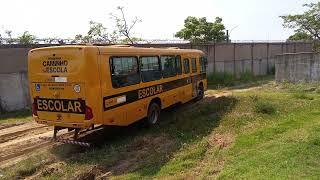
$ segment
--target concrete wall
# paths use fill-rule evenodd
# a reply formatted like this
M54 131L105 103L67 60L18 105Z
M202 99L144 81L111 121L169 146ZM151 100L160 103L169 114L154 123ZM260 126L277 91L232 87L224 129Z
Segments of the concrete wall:
M285 54L277 56L275 65L276 71L276 76L275 76L277 81L287 81L294 82L307 81L305 82L314 81L319 81L320 79L320 54L312 53L291 53L289 54Z
M225 72L232 74L238 77L245 72L251 72L256 75L266 75L274 66L275 59L276 55L291 52L308 52L312 51L312 43L234 43L223 43L221 44L203 44L199 45L187 44L147 44L135 45L142 47L177 47L185 49L188 48L198 49L204 51L208 58L208 73ZM27 54L30 49L37 47L53 46L43 44L41 45L0 45L0 105L9 111L14 110L21 109L28 106L30 102L29 97L27 75Z
M8 111L12 111L22 109L29 107L30 107L29 90L28 86L27 73L25 72L19 72L17 73L0 74L0 109L3 110Z

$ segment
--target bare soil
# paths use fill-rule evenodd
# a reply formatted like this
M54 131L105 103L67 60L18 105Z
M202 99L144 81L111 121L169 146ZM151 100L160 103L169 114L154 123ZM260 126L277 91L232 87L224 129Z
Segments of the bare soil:
M17 123L6 126L2 125L0 131L0 168L2 168L12 164L27 157L29 153L36 151L34 150L39 150L44 147L46 147L52 143L44 141L39 139L40 136L51 136L53 132L52 133L52 128L46 127L48 126L38 124L34 122L28 122L26 123Z

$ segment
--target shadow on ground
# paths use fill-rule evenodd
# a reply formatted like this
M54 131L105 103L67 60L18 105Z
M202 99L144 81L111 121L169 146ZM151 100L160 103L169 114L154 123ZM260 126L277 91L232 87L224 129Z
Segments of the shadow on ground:
M166 164L171 161L173 156L178 153L183 146L191 146L200 141L204 137L210 134L219 124L224 115L236 105L237 101L234 97L208 97L200 101L190 103L167 109L163 112L159 123L155 126L151 128L147 128L143 127L141 122L132 125L127 127L108 127L87 136L81 140L93 142L95 146L91 148L85 148L68 145L62 145L54 147L51 152L57 156L60 160L64 161L68 164L92 165L93 167L89 172L81 173L78 178L83 179L94 176L100 176L106 173L114 175L120 175L133 172L145 176L152 176L157 174L162 168Z

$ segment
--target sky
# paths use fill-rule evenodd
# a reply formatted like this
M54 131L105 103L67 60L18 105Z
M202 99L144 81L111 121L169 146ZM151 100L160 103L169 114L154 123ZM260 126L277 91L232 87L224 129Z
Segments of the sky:
M223 22L227 29L231 30L230 35L231 39L236 40L286 40L294 31L282 28L282 20L278 17L282 15L302 13L304 11L303 4L318 1L314 0L85 0L1 0L0 23L0 33L3 36L5 30L12 30L14 37L27 31L39 38L57 37L62 38L72 38L77 34L86 34L89 28L89 20L103 23L106 28L111 32L114 28L115 21L110 18L110 13L117 14L117 6L123 6L127 17L129 20L137 17L143 20L133 28L134 36L145 39L174 39L174 34L182 28L184 24L184 19L188 16L207 17L207 20L212 21L218 16L223 18Z

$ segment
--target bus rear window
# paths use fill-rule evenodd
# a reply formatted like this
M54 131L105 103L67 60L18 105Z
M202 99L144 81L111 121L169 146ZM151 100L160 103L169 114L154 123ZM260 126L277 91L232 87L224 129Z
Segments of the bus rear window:
M140 83L140 77L138 65L138 61L137 57L111 57L110 60L111 74L112 84L114 88L118 88L132 85Z

